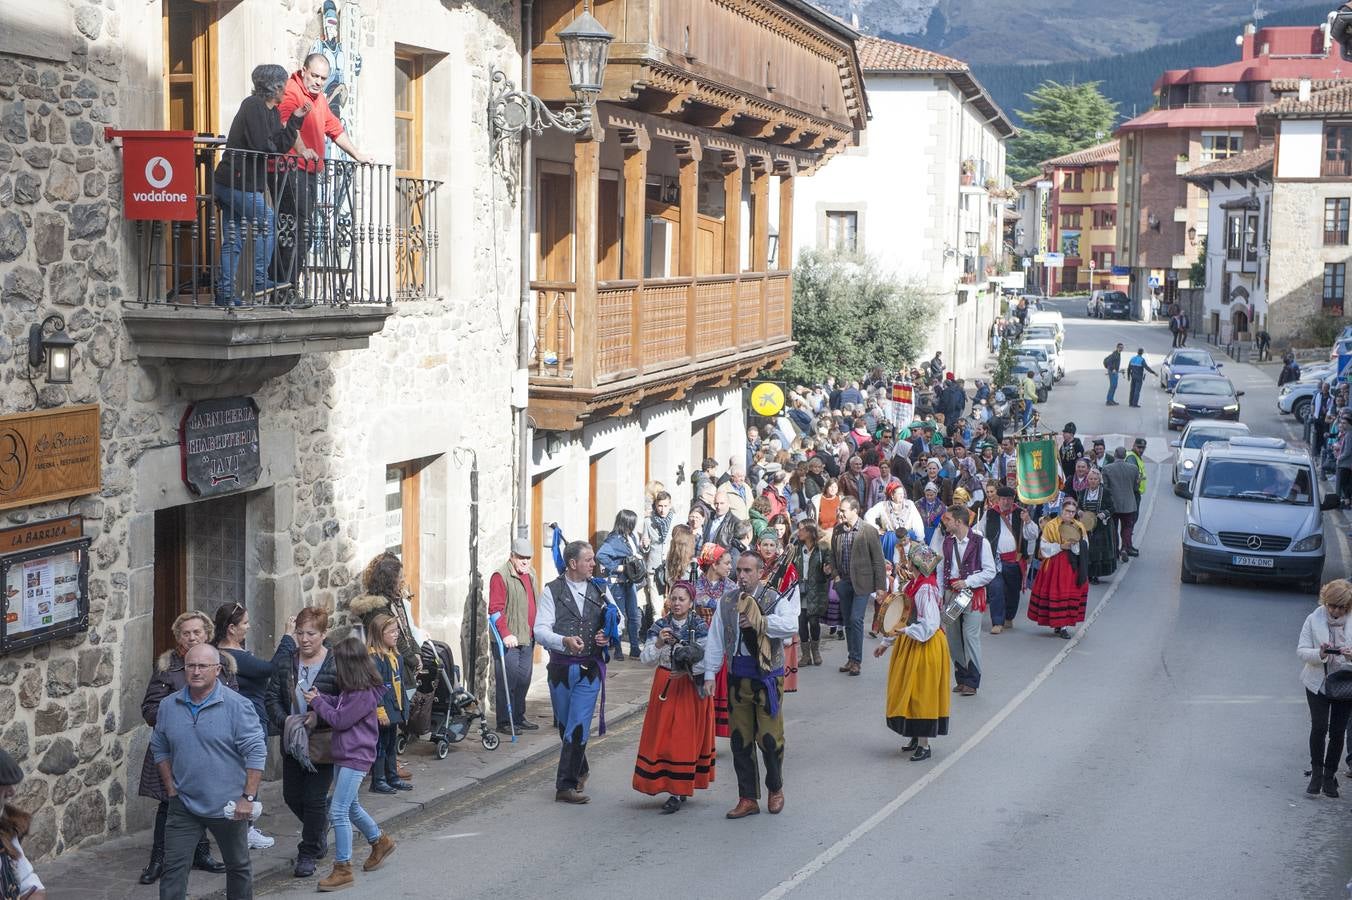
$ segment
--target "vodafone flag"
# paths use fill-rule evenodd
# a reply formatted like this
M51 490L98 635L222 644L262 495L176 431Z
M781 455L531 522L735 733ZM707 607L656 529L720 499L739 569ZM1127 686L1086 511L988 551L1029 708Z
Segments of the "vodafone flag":
M109 131L109 137L122 137L123 191L123 215L128 220L190 221L196 217L196 182L193 147L193 133L188 131Z

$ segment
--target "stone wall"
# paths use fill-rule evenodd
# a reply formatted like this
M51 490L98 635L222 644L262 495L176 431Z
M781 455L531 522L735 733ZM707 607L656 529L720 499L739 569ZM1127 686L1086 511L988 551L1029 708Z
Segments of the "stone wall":
M50 0L70 4L69 60L0 55L0 410L7 413L72 403L101 403L102 491L97 495L0 513L0 527L78 512L92 538L89 631L81 635L0 658L0 743L27 771L18 804L36 813L26 850L35 859L148 823L154 808L134 796L147 733L138 707L152 664L154 510L191 501L177 474L177 424L187 401L166 369L141 361L120 322L122 301L137 289L130 233L121 220L118 152L103 141L103 127L162 128L155 60L160 56L157 4ZM487 140L464 138L453 168L445 148L429 149L426 177L445 179L440 226L445 256L438 299L400 305L368 349L303 356L296 369L252 392L260 407L265 473L247 500L249 603L259 653L269 652L278 624L303 604L344 608L367 559L383 548L383 479L386 464L427 458L440 494L424 502L443 511L423 558L438 567L425 578L422 624L438 638L458 645L468 584L468 476L472 450L476 451L483 501L478 539L488 555L507 544L512 492L512 427L508 402L514 355L517 211L488 165ZM455 83L456 98L425 96L425 109L465 116L440 125L464 136L486 134L487 64L517 69L511 5L501 2L485 6L431 7L437 19L427 31L457 36L442 63L458 74L429 84ZM76 344L73 385L29 384L25 354L27 328L51 313L61 313ZM247 62L281 62L315 38L318 3L246 0L224 11L290 38L284 53ZM387 40L399 4L371 2L375 40ZM125 16L155 28L120 28ZM382 160L389 137L371 141Z
M1348 246L1325 247L1323 240L1324 200L1329 197L1352 195L1352 187L1347 184L1293 181L1279 181L1274 185L1271 203L1269 269L1267 289L1268 313L1268 330L1275 343L1285 343L1302 333L1307 319L1322 310L1324 263L1351 263ZM1344 311L1352 307L1352 296L1344 300Z

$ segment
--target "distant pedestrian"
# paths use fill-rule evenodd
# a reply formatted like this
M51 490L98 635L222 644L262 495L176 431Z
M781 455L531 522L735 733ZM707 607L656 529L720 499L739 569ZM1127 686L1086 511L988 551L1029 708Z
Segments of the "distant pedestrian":
M359 829L372 848L362 868L367 872L376 870L395 849L395 844L362 807L359 800L360 784L374 763L379 729L377 709L386 691L386 686L361 641L353 636L337 643L332 652L338 695L325 694L313 687L303 693L312 710L332 729L331 750L334 769L334 785L329 807L329 821L334 833L334 863L330 874L318 883L318 890L324 892L345 889L354 882L351 865L353 825Z
M256 811L257 795L267 755L267 736L251 702L219 681L223 657L216 648L202 641L188 649L185 659L186 686L161 700L149 747L166 792L169 809L165 829L165 865L159 888L160 900L181 900L186 897L189 871L205 831L211 831L221 850L226 870L226 893L228 900L249 900L253 895L252 872L247 843L248 823Z
M1035 404L1038 399L1038 388L1035 378L1035 373L1030 369L1025 373L1026 377L1021 384L1021 397L1023 401L1022 428L1027 429L1032 422L1035 411Z
M1121 561L1125 562L1131 556L1138 555L1133 544L1133 531L1137 516L1138 504L1137 487L1140 473L1134 462L1128 460L1125 447L1118 447L1114 450L1112 462L1102 468L1102 477L1109 493L1119 534L1118 547Z
M1121 365L1121 355L1124 348L1123 344L1118 342L1114 351L1104 358L1103 363L1108 379L1108 388L1106 406L1114 406L1119 405L1115 400L1115 394L1118 384Z
M537 592L532 568L533 546L527 538L517 538L512 541L508 561L490 577L488 615L501 614L495 626L505 649L500 659L494 653L495 687L495 712L498 731L509 733L514 724L517 730L536 730L538 726L528 721L525 714L526 696L532 678L534 641L533 632L537 609ZM515 722L508 718L509 708Z
M1258 361L1263 362L1271 359L1271 350L1270 352L1271 339L1270 334L1264 329L1260 329L1256 335L1256 348L1258 352Z
M1337 486L1338 495L1344 507L1352 503L1352 415L1345 412L1339 418L1339 444L1336 458Z
M1062 433L1062 442L1058 450L1058 458L1065 480L1069 481L1075 473L1076 464L1084 455L1083 443L1076 435L1077 429L1075 423L1069 421L1064 427Z
M1329 381L1323 381L1312 399L1307 419L1311 423L1313 434L1311 446L1314 459L1317 466L1321 457L1337 402L1331 392L1331 387Z
M1325 691L1325 682L1329 675L1352 668L1352 636L1348 629L1348 613L1352 606L1352 584L1342 578L1325 583L1319 594L1319 606L1304 620L1296 653L1304 665L1301 675L1311 719L1309 746L1311 769L1307 793L1316 796L1320 791L1332 798L1338 798L1337 766L1343 750L1345 734L1352 712L1352 700L1334 700Z
M1138 348L1135 355L1129 361L1127 369L1127 375L1130 387L1129 406L1139 408L1141 391L1147 371L1151 374L1158 374L1149 366L1145 357L1143 348Z
M607 577L611 597L624 616L629 642L629 655L636 660L639 654L640 624L637 589L646 579L646 567L643 562L644 554L640 537L637 533L638 518L634 510L622 509L617 513L612 530L596 552L595 561L604 571ZM621 646L615 649L615 660L623 660L625 655Z

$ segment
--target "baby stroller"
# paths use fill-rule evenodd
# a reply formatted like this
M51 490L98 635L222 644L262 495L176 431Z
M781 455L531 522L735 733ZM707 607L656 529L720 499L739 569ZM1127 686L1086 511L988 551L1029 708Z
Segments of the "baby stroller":
M476 719L479 723L479 739L486 750L497 750L501 737L489 727L483 710L477 698L460 683L461 671L454 661L450 647L445 643L429 640L421 646L420 655L422 670L417 677L417 693L432 696L431 732L426 737L435 742L437 759L446 759L450 744L464 740ZM410 730L408 723L402 726L398 740L398 751L403 752L408 743L423 736Z

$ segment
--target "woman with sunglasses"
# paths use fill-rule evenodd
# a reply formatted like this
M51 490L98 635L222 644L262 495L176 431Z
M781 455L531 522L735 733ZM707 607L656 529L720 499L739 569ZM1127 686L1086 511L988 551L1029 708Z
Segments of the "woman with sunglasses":
M258 657L245 648L245 641L250 628L249 616L243 604L232 602L220 606L216 611L214 619L214 636L211 643L234 660L238 682L238 692L252 703L268 737L280 733L270 724L265 705L265 696L274 671L272 661ZM274 845L275 839L258 830L251 822L248 834L249 849L268 849ZM287 633L291 632L294 620L287 622Z

